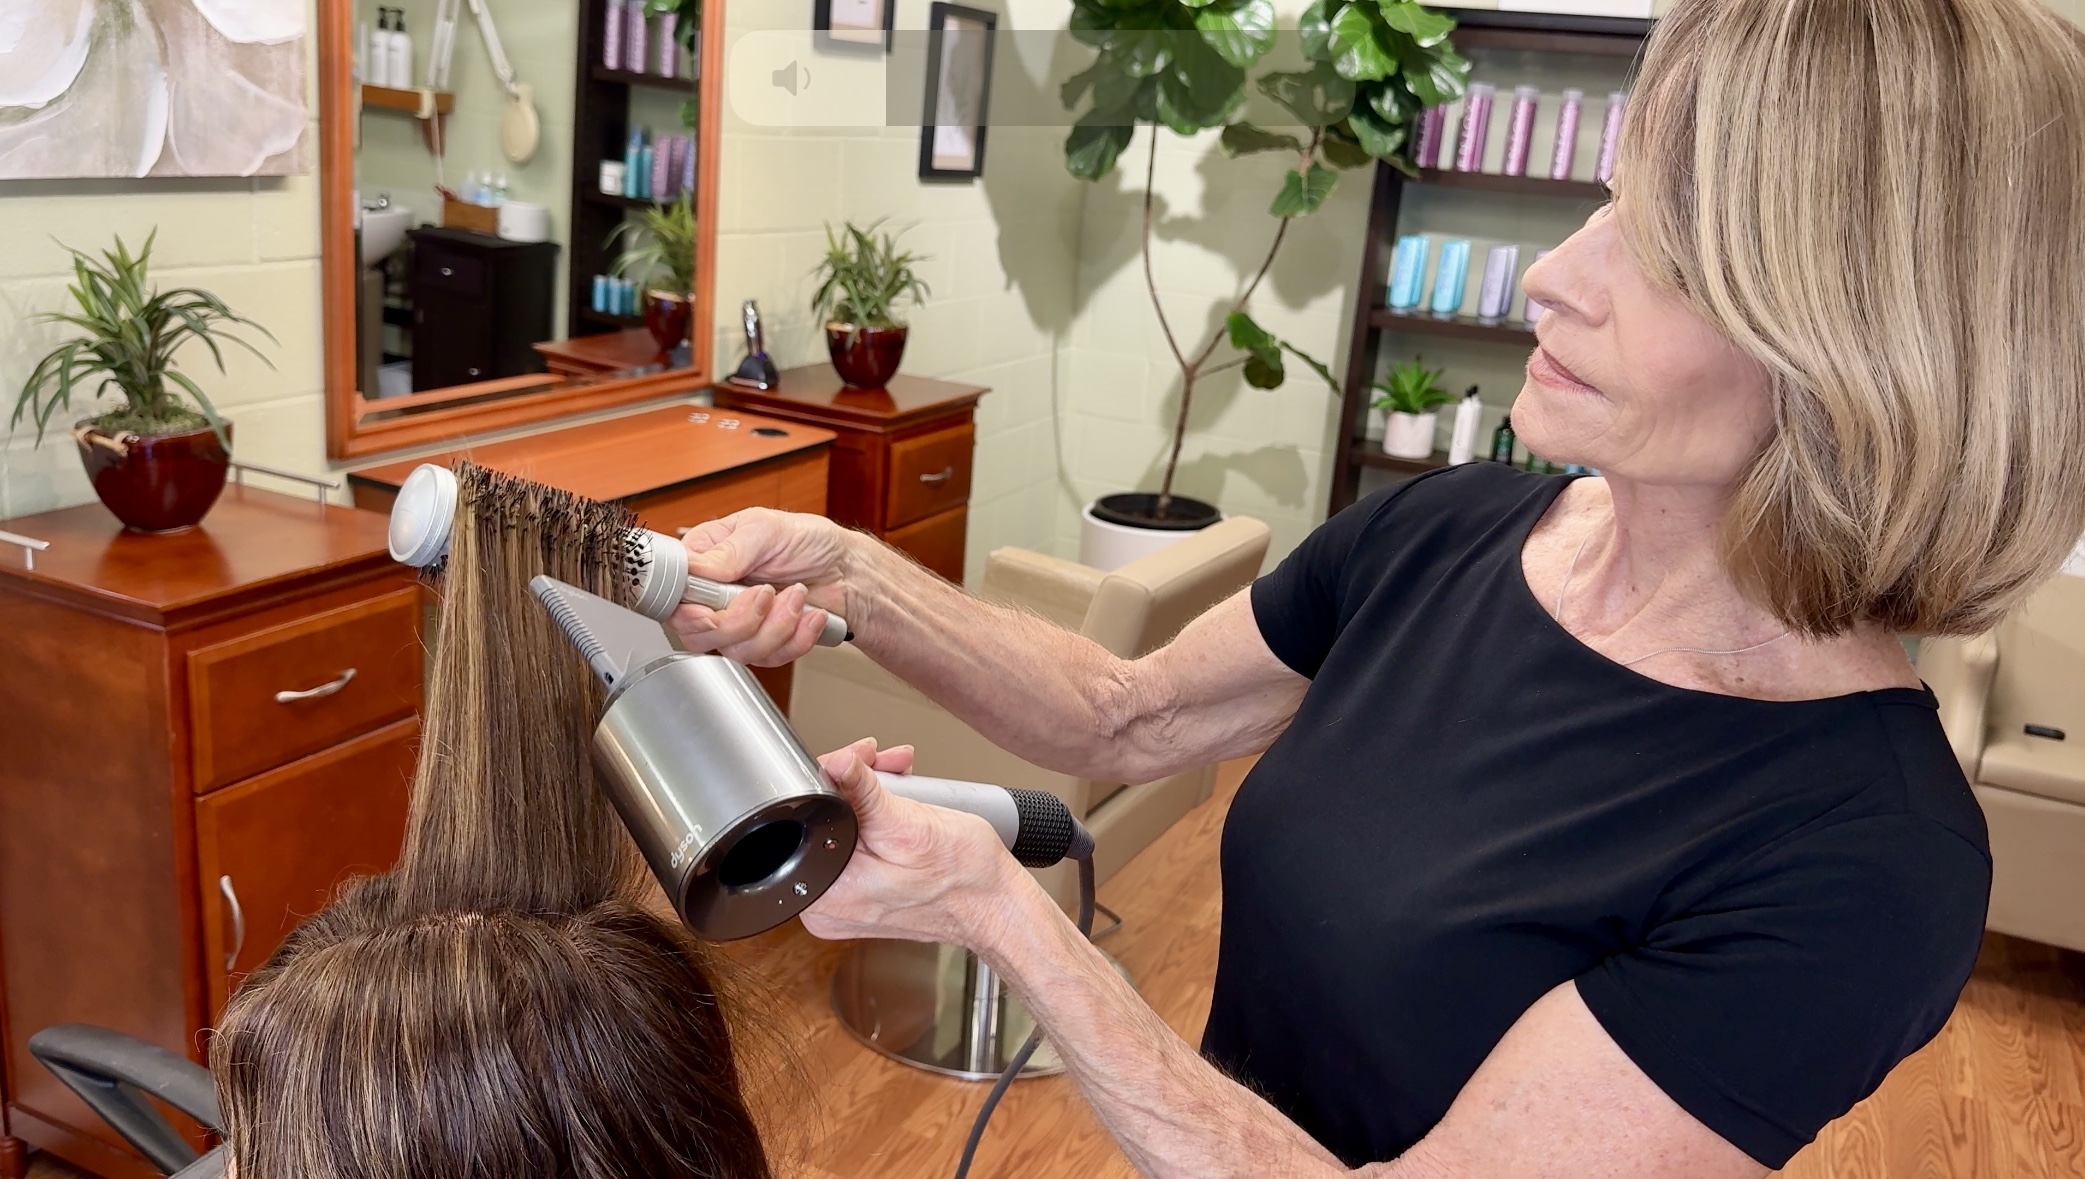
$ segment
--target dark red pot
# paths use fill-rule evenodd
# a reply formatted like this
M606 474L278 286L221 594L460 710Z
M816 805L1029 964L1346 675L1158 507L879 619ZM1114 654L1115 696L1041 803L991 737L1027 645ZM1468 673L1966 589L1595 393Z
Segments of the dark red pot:
M861 389L883 389L898 370L907 341L908 330L905 326L848 328L842 325L829 323L826 328L829 353L835 369L848 386Z
M197 524L215 504L226 482L230 457L216 433L210 428L150 438L127 434L112 436L85 424L73 432L89 478L99 498L127 527L146 532L168 532Z
M655 290L646 291L644 306L644 319L646 327L663 352L671 352L687 340L692 313L692 302L689 297Z

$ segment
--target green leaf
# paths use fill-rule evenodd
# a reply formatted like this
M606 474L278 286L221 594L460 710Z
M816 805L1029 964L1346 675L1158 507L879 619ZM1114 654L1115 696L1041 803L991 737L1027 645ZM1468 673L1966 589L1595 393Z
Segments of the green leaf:
M1355 140L1338 136L1328 133L1320 147L1324 159L1334 167L1343 170L1349 170L1372 163L1375 157ZM1358 107L1353 117L1358 118L1362 112Z
M1257 82L1263 93L1296 116L1302 125L1313 127L1327 126L1345 120L1351 109L1356 91L1353 82L1339 76L1329 63L1320 63L1311 70L1299 72L1275 72L1264 75Z
M1286 375L1278 350L1270 358L1256 353L1247 359L1242 373L1248 384L1256 388L1267 389L1277 388L1285 383Z
M1332 22L1333 65L1341 77L1358 81L1380 80L1398 72L1398 60L1379 42L1377 21L1371 17L1372 4L1355 3L1342 10Z
M1280 343L1282 348L1302 361L1320 376L1335 393L1342 391L1340 385L1327 366L1283 339Z
M1134 78L1144 78L1158 75L1174 61L1174 34L1164 30L1129 30L1119 34L1108 58L1125 73Z
M1316 211L1331 194L1337 182L1337 173L1323 164L1313 163L1306 173L1291 169L1286 177L1283 189L1273 202L1270 213L1276 217L1289 218L1306 215Z
M1278 150L1301 152L1303 148L1302 142L1293 136L1271 132L1243 122L1226 126L1221 137L1221 145L1232 157Z
M1431 48L1445 41L1455 26L1454 21L1447 16L1427 10L1419 4L1405 0L1380 0L1379 9L1384 23L1389 27L1410 36L1421 48Z
M1133 127L1125 124L1093 123L1081 118L1066 140L1066 162L1068 170L1077 178L1090 181L1097 180L1111 172L1121 152L1129 146L1133 136Z
M1423 106L1438 106L1453 102L1464 94L1471 64L1446 43L1429 48L1414 47L1400 51L1402 70L1401 76L1412 94Z
M1346 125L1353 131L1361 151L1371 158L1385 158L1395 155L1404 145L1407 132L1405 127L1392 125L1386 122L1370 108L1357 105Z
M1061 105L1068 110L1076 108L1093 88L1096 79L1103 72L1103 63L1096 63L1065 81L1060 87L1060 97Z
M1299 17L1298 31L1304 56L1313 61L1329 60L1332 54L1331 41L1331 21L1345 5L1346 0L1312 0Z
M1242 68L1251 66L1272 47L1274 40L1274 12L1272 0L1244 0L1229 7L1203 7L1196 14L1194 23L1204 42L1232 65Z
M1249 315L1241 311L1227 316L1226 327L1229 341L1232 346L1244 351L1257 353L1278 347L1279 340L1259 326Z

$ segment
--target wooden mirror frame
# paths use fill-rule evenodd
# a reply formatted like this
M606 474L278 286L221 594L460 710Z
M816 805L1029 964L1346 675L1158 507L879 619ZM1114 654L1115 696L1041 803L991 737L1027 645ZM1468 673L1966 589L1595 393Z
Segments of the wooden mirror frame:
M317 0L322 303L327 453L334 460L351 459L688 392L708 384L711 378L717 198L725 0L706 0L699 56L696 193L697 255L690 338L691 366L642 376L581 381L541 372L372 401L356 387L356 257L353 192L355 102L352 92L352 0ZM541 385L539 393L510 392ZM594 42L582 29L582 44Z

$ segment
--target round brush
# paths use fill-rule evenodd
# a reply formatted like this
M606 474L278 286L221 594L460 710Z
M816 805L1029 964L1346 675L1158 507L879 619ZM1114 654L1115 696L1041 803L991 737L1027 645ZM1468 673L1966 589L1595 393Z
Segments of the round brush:
M688 574L687 548L679 539L643 529L630 529L624 547L635 592L630 609L663 623L683 601L721 611L749 587L715 582ZM457 477L448 469L425 463L408 475L393 504L388 533L389 554L400 563L423 569L437 564L448 555L458 495ZM818 645L836 647L852 636L844 619L828 610Z

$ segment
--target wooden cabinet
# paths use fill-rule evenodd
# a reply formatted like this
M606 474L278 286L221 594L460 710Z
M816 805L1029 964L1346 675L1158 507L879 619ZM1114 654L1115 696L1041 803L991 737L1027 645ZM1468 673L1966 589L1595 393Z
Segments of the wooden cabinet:
M974 411L986 388L900 375L879 391L848 388L829 364L786 370L777 389L762 391L725 383L712 387L712 397L719 409L744 409L775 417L815 424L835 432L825 513L836 521L874 533L949 580L962 582L975 437Z
M413 308L413 390L432 390L540 371L543 367L532 345L551 337L557 246L556 242L514 243L488 234L448 228L421 228L412 231L411 292Z
M155 1174L27 1054L26 1040L43 1026L74 1022L111 1026L202 1062L209 1028L234 984L349 875L389 868L403 832L421 694L420 590L412 573L387 559L384 516L233 486L199 527L163 537L124 532L98 503L0 523L0 529L52 542L31 571L0 545L0 1057L4 1057L0 1175L9 1178L22 1139L102 1176L143 1179Z

